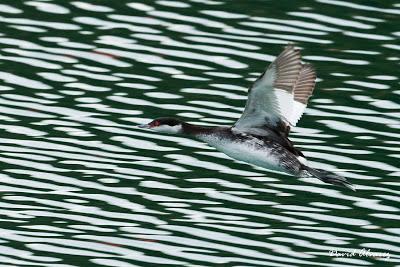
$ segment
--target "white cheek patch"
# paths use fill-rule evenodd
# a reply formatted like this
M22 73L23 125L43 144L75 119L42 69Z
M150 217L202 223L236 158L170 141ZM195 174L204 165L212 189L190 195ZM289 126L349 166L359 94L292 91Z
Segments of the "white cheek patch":
M151 128L153 130L157 132L173 134L177 134L182 132L182 126L180 125L171 126L167 125L163 125L159 126Z

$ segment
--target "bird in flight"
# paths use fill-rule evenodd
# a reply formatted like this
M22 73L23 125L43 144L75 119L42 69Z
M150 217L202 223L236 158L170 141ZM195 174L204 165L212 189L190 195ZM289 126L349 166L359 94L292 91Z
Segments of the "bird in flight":
M164 133L188 135L205 142L234 159L272 170L286 173L301 178L310 177L317 178L327 183L343 186L353 190L354 186L343 177L330 171L310 167L303 153L295 147L288 137L290 128L296 125L304 111L315 86L316 72L310 64L302 64L300 50L289 44L252 85L249 90L245 108L241 116L233 126L209 127L190 124L176 118L164 117L156 119L147 124L139 125L141 127Z

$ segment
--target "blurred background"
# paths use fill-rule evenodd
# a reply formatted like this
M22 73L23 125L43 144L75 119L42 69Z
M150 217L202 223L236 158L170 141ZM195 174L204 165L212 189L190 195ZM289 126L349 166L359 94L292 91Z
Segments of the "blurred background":
M0 167L1 208L0 213L0 266L113 266L117 267L154 266L392 266L400 264L399 165L400 152L399 27L400 4L396 1L346 1L324 0L309 1L217 0L157 1L2 1L0 5ZM289 41L302 49L303 60L314 65L318 74L318 84L304 116L289 136L310 160L312 166L338 172L355 184L356 192L324 184L315 179L300 179L275 173L233 160L200 142L180 136L168 136L139 129L134 126L160 116L178 116L187 121L207 125L232 125L242 112L250 85ZM338 257L330 255L329 251L351 252L355 249L390 253L390 258L364 256Z

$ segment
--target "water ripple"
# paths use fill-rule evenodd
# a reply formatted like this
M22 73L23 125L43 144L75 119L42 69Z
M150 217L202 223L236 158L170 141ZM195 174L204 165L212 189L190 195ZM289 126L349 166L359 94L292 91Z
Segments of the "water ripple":
M392 1L372 4L333 0L319 0L303 3L270 2L268 8L261 1L241 1L234 5L227 1L162 1L106 2L73 1L69 2L43 1L8 2L0 4L0 22L5 26L0 36L0 55L3 65L0 75L0 116L1 210L0 266L217 266L382 266L400 262L399 239L400 231L396 224L399 219L399 137L398 62L398 24L399 4ZM291 133L291 139L304 152L312 166L338 172L352 180L358 191L351 192L327 185L315 179L298 179L236 161L199 141L184 137L151 132L135 127L156 117L179 116L190 122L205 125L232 125L242 112L250 85L289 41L303 50L303 59L313 64L318 72L317 88L304 117ZM349 252L365 248L375 252L389 252L391 257L333 257L328 251Z

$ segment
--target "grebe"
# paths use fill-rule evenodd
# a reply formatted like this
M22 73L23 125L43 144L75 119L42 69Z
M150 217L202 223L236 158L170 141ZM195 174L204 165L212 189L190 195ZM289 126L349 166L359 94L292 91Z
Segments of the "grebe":
M331 184L343 186L355 190L353 185L343 177L331 172L310 167L302 152L295 147L288 137L291 126L295 126L302 115L315 86L316 72L310 64L302 64L300 51L289 44L284 50L269 66L265 71L253 84L249 89L248 98L243 114L232 127L207 127L190 124L175 118L164 117L156 119L147 124L139 125L141 127L164 133L189 135L207 143L218 150L235 159L268 169L287 173L299 177L314 177Z

